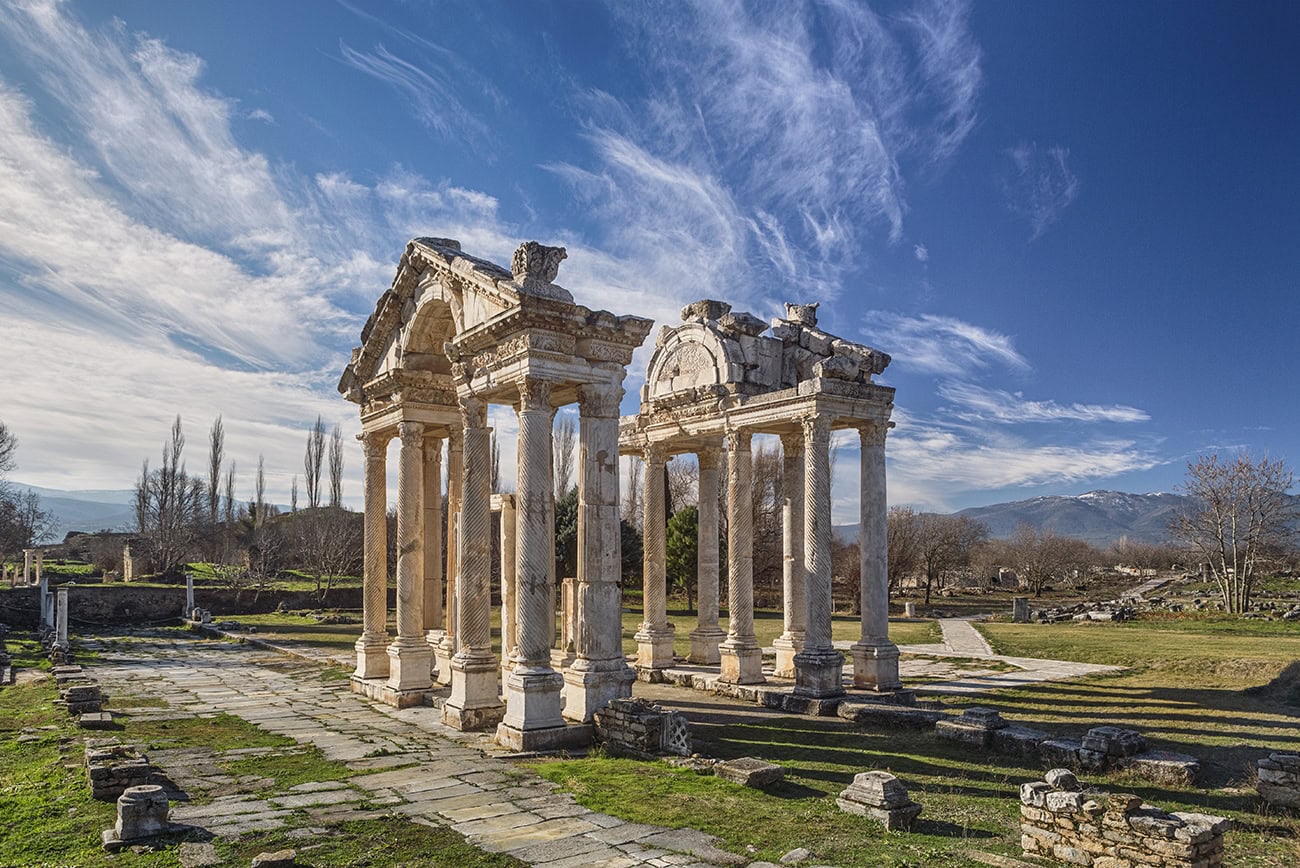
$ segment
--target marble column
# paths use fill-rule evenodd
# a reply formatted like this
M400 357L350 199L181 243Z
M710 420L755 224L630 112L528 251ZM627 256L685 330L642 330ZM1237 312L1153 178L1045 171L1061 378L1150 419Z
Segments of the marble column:
M435 653L436 659L437 683L448 686L451 681L450 661L457 650L457 636L458 626L456 604L456 589L459 573L459 553L460 543L459 526L464 467L463 452L464 443L463 430L456 425L449 430L447 462L448 473L447 492L447 514L444 518L448 541L445 564L445 599L443 633Z
M23 581L24 585L30 585L35 583L32 580L33 549L24 549L23 553L24 557L23 576Z
M41 580L43 572L43 565L44 549L36 549L34 552L34 561L35 581L39 583Z
M436 654L445 633L443 625L442 494L441 468L443 439L429 436L423 442L424 557L423 607L423 629L432 654Z
M887 502L885 460L885 441L889 423L881 422L860 427L861 466L859 547L860 551L861 639L850 648L854 671L853 680L855 687L885 692L901 689L898 647L888 638Z
M621 385L587 385L579 389L580 409L578 560L573 622L575 659L565 671L565 718L588 723L593 714L613 699L630 697L635 674L626 662L622 648L621 543L618 437Z
M720 663L719 645L726 635L719 626L719 476L720 450L706 447L696 454L699 469L697 591L698 626L690 635L690 662L702 665L716 665Z
M56 631L56 646L66 651L69 647L68 628L68 616L69 592L67 586L60 586L57 590Z
M54 628L53 596L49 591L47 581L43 579L37 583L40 605L40 610L41 626L45 628Z
M804 445L802 432L782 436L783 456L783 634L773 642L776 652L775 676L792 679L795 675L794 657L803 648L807 617L807 599L805 587L804 542Z
M184 614L184 618L187 620L193 617L193 611L195 607L194 582L194 577L193 573L185 572L186 586L186 600Z
M502 504L500 517L501 537L500 563L501 567L501 656L503 684L513 668L517 638L515 609L517 592L517 527L518 523L516 502L514 494L504 494L499 496Z
M363 632L355 645L358 661L354 677L364 679L386 677L388 673L387 592L387 507L386 452L390 435L385 432L371 432L361 435L365 456L363 595Z
M727 637L720 645L721 682L734 684L751 684L764 682L761 651L754 634L752 568L753 517L752 490L752 433L744 431L731 431L728 436L728 496L729 534L728 538L729 588L729 629Z
M803 420L805 493L804 534L805 587L807 602L804 648L794 656L796 693L813 697L837 696L844 692L842 683L843 657L832 645L832 636L831 491L829 452L830 440L830 418L820 414Z
M559 707L564 678L551 667L551 650L555 637L552 581L554 526L551 522L552 472L551 381L527 377L520 385L520 406L518 412L516 507L517 512L515 612L515 647L510 676L505 683L506 712L497 736L498 742L517 750L547 749L555 735L552 731L566 726Z
M414 702L431 687L433 655L425 634L423 603L425 590L424 561L424 425L416 422L401 422L398 427L400 440L397 517L397 600L396 611L397 635L387 649L390 673L388 687L399 694L399 705L405 695Z
M649 444L644 453L643 578L643 621L634 637L638 643L637 668L645 672L672 666L675 627L667 621L666 600L666 537L665 494L666 453L662 444Z
M486 403L478 399L466 398L461 401L464 447L459 529L459 573L455 589L456 634L457 650L449 665L451 673L451 694L443 707L443 723L461 731L491 727L500 721L503 709L498 690L498 664L491 648L490 621L491 563L490 557L491 515L490 507L491 461L490 431L486 423Z

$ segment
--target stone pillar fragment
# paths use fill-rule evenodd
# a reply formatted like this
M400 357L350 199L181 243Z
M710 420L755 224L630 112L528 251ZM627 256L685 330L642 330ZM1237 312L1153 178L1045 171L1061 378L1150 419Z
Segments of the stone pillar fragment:
M44 549L36 549L34 552L34 563L35 581L38 583L42 580Z
M783 493L784 497L783 520L783 632L773 643L776 653L775 675L784 678L795 677L794 657L803 647L807 616L807 597L805 587L804 541L804 441L801 433L782 436L783 454Z
M186 619L190 618L195 607L194 582L194 577L192 573L186 571L185 575L186 583L186 599L184 613Z
M753 525L751 432L733 431L728 435L727 452L728 456L729 570L729 629L727 637L720 645L721 682L735 684L763 683L761 650L754 635L753 612L752 561Z
M829 454L830 438L830 419L823 414L802 420L804 432L804 480L805 484L804 539L805 586L807 602L807 618L803 649L794 656L796 693L819 698L839 695L844 692L842 681L843 657L832 645L831 490Z
M880 422L860 427L861 457L861 494L859 540L861 572L861 640L850 647L854 670L853 682L855 687L880 691L894 691L902 687L899 677L898 648L888 637L888 555L885 441L889 423Z
M387 504L386 455L389 433L371 432L361 436L365 457L363 604L363 632L355 645L358 662L354 677L362 679L386 677L388 673L387 592Z
M57 590L56 640L56 646L67 651L69 646L68 629L68 616L69 594L67 586L60 586Z
M551 519L552 475L551 382L528 377L521 383L518 422L516 502L517 518L515 596L515 646L510 676L505 683L506 713L497 734L498 742L518 750L545 749L553 744L554 731L566 726L559 709L563 677L552 668L550 651L554 643L554 591L552 585L554 526Z
M697 454L699 480L697 590L698 627L690 634L690 662L702 665L716 665L720 663L719 646L726 635L719 625L720 608L719 589L719 477L720 449L701 449Z
M449 431L447 463L448 468L446 529L448 542L446 554L445 583L444 631L436 651L437 682L446 686L451 683L450 661L457 649L457 630L456 589L459 573L459 553L460 543L459 526L464 467L463 454L463 430L453 426Z
M517 528L518 522L515 496L510 494L499 495L501 502L500 522L501 532L501 549L500 553L501 575L501 658L503 684L513 667L517 642L516 615L515 611L517 594Z
M442 497L442 438L428 436L423 442L424 564L423 601L423 629L432 654L436 654L444 634L443 623Z
M30 549L24 549L23 583L26 585L30 585L34 584L32 577L33 567L33 554L34 550Z
M443 707L443 724L462 730L485 729L500 721L503 708L498 691L498 665L491 648L490 621L490 591L491 567L489 547L491 522L490 503L491 462L490 430L486 424L486 404L478 399L466 398L460 401L465 432L459 531L459 573L455 588L456 638L458 650L450 662L451 694Z
M37 584L40 601L40 608L41 626L44 628L54 628L54 620L52 594L49 592L47 580L43 579Z
M613 699L630 697L635 674L626 662L622 647L621 544L618 436L621 387L611 384L580 387L580 421L578 553L578 573L574 595L573 635L575 660L564 672L565 718L586 723Z
M388 688L396 693L397 705L420 702L422 693L430 688L434 657L425 634L423 605L425 589L424 560L424 425L416 422L401 422L398 427L400 440L397 517L397 635L387 649L389 664Z
M636 667L644 673L670 667L673 661L673 642L676 628L667 621L666 598L666 537L665 492L666 455L662 444L651 444L646 449L644 457L643 574L643 620L635 636L638 646Z

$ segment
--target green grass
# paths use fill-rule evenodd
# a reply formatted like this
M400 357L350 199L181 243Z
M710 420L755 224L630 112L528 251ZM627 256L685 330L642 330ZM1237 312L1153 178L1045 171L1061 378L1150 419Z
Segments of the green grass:
M507 855L486 853L467 844L460 835L445 827L432 828L412 822L402 816L363 821L347 822L327 829L327 834L310 838L312 849L302 852L303 839L291 839L281 832L245 835L232 844L218 844L218 852L232 865L247 864L260 852L296 847L300 852L299 863L319 868L355 868L359 866L436 866L440 868L514 868L526 864Z
M241 757L237 759L221 759L216 762L226 773L239 777L255 775L268 779L271 783L263 785L260 789L282 792L294 786L310 782L345 780L355 776L354 772L341 763L328 760L315 747L307 746L285 754Z
M281 640L301 643L338 652L350 652L362 630L361 624L321 624L314 617L287 613L268 613L264 614L234 615L230 617L243 625L252 625L258 628L257 637L270 641Z

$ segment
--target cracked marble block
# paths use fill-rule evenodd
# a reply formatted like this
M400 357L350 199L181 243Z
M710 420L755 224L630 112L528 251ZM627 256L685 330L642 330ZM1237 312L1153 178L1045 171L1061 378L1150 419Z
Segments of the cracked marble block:
M857 774L852 784L840 793L837 803L841 810L878 820L889 832L898 829L910 830L912 824L922 810L922 806L912 801L905 786L892 774L882 771L870 771Z

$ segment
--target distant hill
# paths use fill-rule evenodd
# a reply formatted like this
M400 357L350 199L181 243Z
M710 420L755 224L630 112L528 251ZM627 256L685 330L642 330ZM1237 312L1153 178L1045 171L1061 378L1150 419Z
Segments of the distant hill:
M67 491L13 483L15 489L34 491L40 498L41 508L55 516L54 524L46 539L39 541L45 544L62 542L69 531L126 530L134 525L133 490L87 490Z
M1187 506L1187 498L1169 493L1136 494L1099 490L1075 496L1043 496L1026 500L965 509L956 514L974 518L986 524L994 538L1009 538L1019 525L1028 524L1038 529L1082 539L1099 546L1106 546L1124 536L1134 541L1163 542L1170 540L1169 526L1174 514Z

